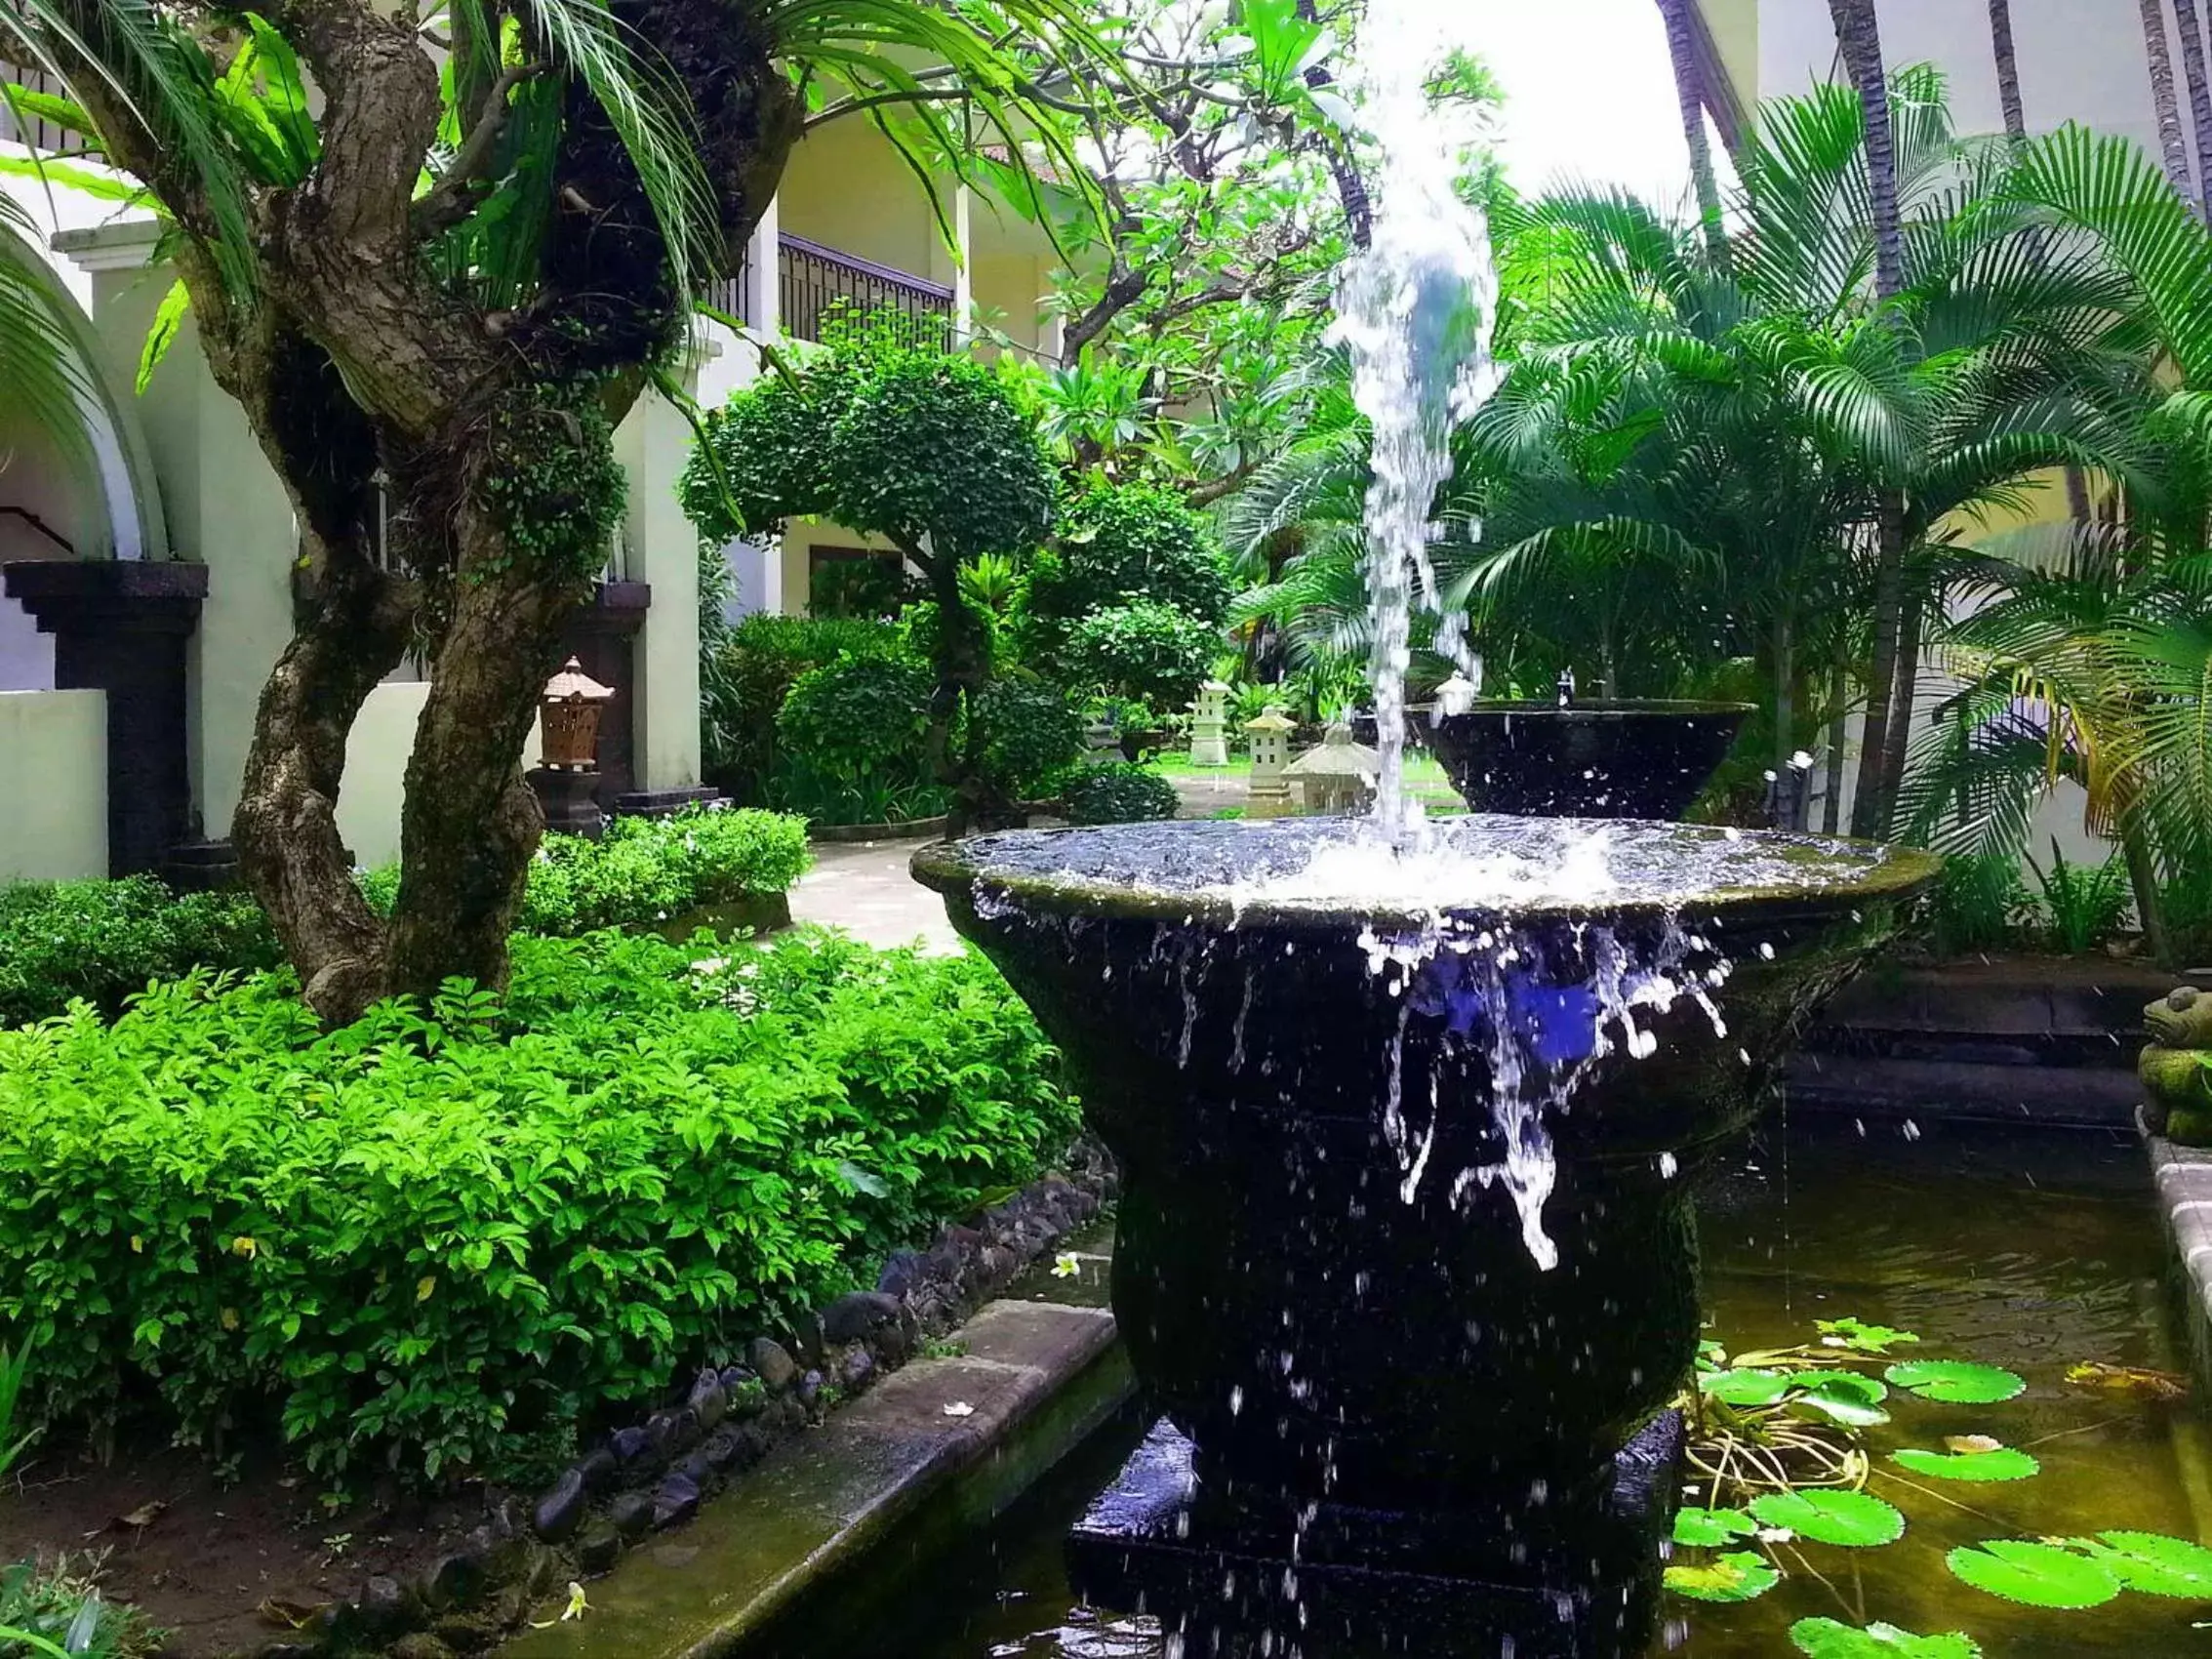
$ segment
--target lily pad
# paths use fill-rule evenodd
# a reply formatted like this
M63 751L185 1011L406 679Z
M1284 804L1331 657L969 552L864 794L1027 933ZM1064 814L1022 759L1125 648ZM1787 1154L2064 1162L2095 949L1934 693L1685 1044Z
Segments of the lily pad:
M2039 1473L2040 1463L2029 1453L2013 1448L1997 1446L1986 1450L1947 1454L1912 1448L1902 1449L1892 1454L1895 1463L1916 1474L1944 1479L1978 1482L2001 1482L2028 1478Z
M1748 1538L1759 1529L1759 1523L1740 1510L1705 1510L1691 1508L1674 1511L1674 1543L1690 1545L1693 1549L1709 1549L1728 1542L1732 1538Z
M1800 1391L1790 1401L1791 1409L1801 1415L1820 1417L1853 1428L1873 1427L1891 1420L1880 1404L1888 1391L1880 1381L1852 1372L1837 1370L1797 1371L1790 1379L1792 1387Z
M1790 1633L1793 1645L1810 1659L1981 1659L1982 1649L1969 1636L1956 1632L1921 1637L1879 1621L1861 1630L1828 1618L1806 1618L1791 1625Z
M1732 1603L1748 1601L1761 1596L1780 1582L1780 1575L1762 1555L1754 1551L1738 1551L1725 1554L1703 1565L1670 1564L1664 1573L1665 1589L1689 1598L1708 1602Z
M2121 1586L2118 1576L2102 1562L2052 1545L2013 1540L1994 1540L1976 1548L1963 1546L1951 1550L1946 1560L1952 1574L1970 1586L2014 1602L2043 1608L2082 1608L2100 1605L2118 1596Z
M1969 1361L1909 1361L1889 1366L1884 1374L1889 1383L1927 1399L1951 1403L1975 1404L1994 1403L2015 1397L2025 1390L2025 1381L2014 1372Z
M1852 1548L1873 1548L1893 1542L1905 1532L1904 1514L1884 1500L1860 1491L1815 1490L1764 1494L1752 1502L1749 1510L1758 1521L1770 1526L1785 1527L1813 1542Z
M2125 1588L2139 1593L2184 1599L2212 1600L2212 1551L2192 1542L2158 1534L2133 1531L2106 1531L2096 1540L2075 1541L2115 1576Z
M1917 1344L1921 1339L1912 1332L1863 1321L1854 1316L1847 1315L1835 1319L1815 1321L1824 1346L1871 1354L1885 1354L1891 1347L1903 1344Z
M1697 1379L1701 1392L1727 1404L1737 1406L1756 1406L1776 1403L1789 1392L1789 1378L1780 1373L1755 1370L1733 1369L1702 1374Z

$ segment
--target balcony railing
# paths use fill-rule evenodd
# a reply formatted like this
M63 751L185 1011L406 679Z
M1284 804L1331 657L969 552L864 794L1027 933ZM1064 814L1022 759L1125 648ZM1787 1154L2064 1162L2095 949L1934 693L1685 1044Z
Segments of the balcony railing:
M826 319L841 308L903 317L917 339L950 340L955 301L954 290L919 276L846 254L787 233L779 238L778 294L781 330L785 336L819 342ZM752 326L758 323L746 302L750 274L743 268L737 276L717 286L709 301L716 308Z
M40 151L60 150L78 141L69 131L44 118L33 116L19 121L17 108L0 100L0 142L20 142ZM64 84L40 69L0 62L0 79L11 81L30 92L66 99L72 97Z

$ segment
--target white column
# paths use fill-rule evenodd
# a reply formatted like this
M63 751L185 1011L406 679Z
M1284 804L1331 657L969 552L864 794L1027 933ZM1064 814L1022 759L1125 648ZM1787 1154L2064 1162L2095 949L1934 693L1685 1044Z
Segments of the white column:
M780 248L780 196L770 201L753 234L748 250L745 319L754 335L774 341L781 333Z
M677 482L693 442L689 425L673 406L655 391L642 395L617 432L618 453L629 479L626 526L630 578L650 584L652 602L634 646L632 675L635 786L642 789L688 788L700 781L700 718L697 534L677 505Z
M974 337L976 317L973 270L972 209L972 190L963 182L956 186L953 202L953 224L956 246L956 258L953 281L954 294L952 325L953 344L962 345Z

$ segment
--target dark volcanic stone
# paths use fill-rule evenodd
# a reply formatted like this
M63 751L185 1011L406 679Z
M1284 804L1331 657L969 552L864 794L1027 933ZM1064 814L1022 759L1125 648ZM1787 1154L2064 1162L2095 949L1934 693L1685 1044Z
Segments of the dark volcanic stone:
M598 1493L611 1489L616 1483L619 1472L619 1465L614 1453L605 1447L594 1448L574 1466L589 1492Z
M877 1292L893 1297L903 1296L918 1282L926 1272L925 1259L912 1249L902 1249L892 1253L878 1277Z
M789 1349L801 1363L810 1366L819 1366L824 1356L824 1333L819 1316L811 1311L802 1314L795 1319L790 1335Z
M431 1569L424 1584L424 1598L432 1607L445 1608L468 1605L481 1591L485 1578L483 1553L464 1549L442 1558Z
M737 1464L742 1452L742 1430L733 1425L723 1425L710 1434L701 1450L709 1467L716 1472L728 1472Z
M874 1359L865 1348L856 1347L847 1354L840 1368L840 1382L847 1393L856 1393L865 1388L872 1381L876 1368Z
M374 1635L384 1636L394 1633L412 1622L410 1598L396 1579L386 1576L376 1576L367 1580L356 1598L363 1628Z
M839 1344L865 1340L877 1326L897 1318L900 1305L894 1296L875 1292L855 1291L839 1298L820 1312L821 1331L827 1342Z
M703 1448L692 1452L676 1465L672 1473L682 1475L704 1489L710 1479L713 1468L712 1460Z
M652 1436L644 1427L632 1426L618 1431L610 1437L609 1448L620 1464L625 1466L635 1464L654 1450Z
M800 1380L795 1391L796 1399L804 1407L812 1407L819 1396L824 1380L821 1371L809 1369Z
M698 1483L686 1474L679 1472L666 1477L656 1495L653 1506L652 1524L657 1529L664 1529L688 1520L697 1514L701 1500L701 1489Z
M623 1541L622 1533L610 1522L602 1519L591 1522L579 1537L576 1550L580 1569L586 1574L602 1573L610 1569L621 1556Z
M769 1391L773 1393L781 1392L798 1379L799 1369L787 1351L779 1343L764 1337L755 1340L750 1346L748 1356L752 1368Z
M720 1379L725 1389L734 1393L756 1379L755 1374L748 1366L738 1364L724 1366L720 1373Z
M717 1373L709 1369L703 1372L694 1385L687 1403L702 1431L712 1430L728 1411L729 1396Z
M651 1527L655 1501L648 1493L632 1490L618 1494L608 1505L608 1519L624 1538L639 1537Z
M583 1518L587 1501L587 1489L581 1470L573 1467L563 1473L556 1482L540 1500L533 1511L532 1525L538 1536L551 1543L561 1542L574 1533Z

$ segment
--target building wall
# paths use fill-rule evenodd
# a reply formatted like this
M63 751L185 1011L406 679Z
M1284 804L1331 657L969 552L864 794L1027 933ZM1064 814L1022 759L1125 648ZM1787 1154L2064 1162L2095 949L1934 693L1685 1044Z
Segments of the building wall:
M106 700L102 691L0 691L0 879L71 879L104 876L107 872L106 793Z

